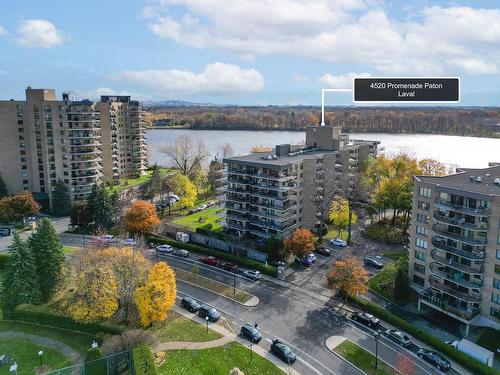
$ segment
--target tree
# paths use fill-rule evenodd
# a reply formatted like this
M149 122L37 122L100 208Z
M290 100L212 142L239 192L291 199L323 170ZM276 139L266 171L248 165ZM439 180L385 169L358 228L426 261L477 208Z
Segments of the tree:
M141 323L144 327L148 327L154 322L159 322L165 320L167 313L175 303L176 297L176 284L174 271L164 262L159 262L150 269L148 280L144 286L138 288L135 292L135 300L139 313Z
M80 230L85 230L92 221L92 211L87 201L81 200L75 202L72 207L70 216L71 224L78 226Z
M61 277L64 258L63 247L57 234L51 222L48 218L44 218L40 222L38 226L28 240L29 247L34 260L41 298L42 302L48 301L53 294Z
M53 215L60 216L66 216L70 214L71 210L71 200L68 189L62 180L58 179L56 182L52 195L52 206L51 210Z
M410 295L411 290L410 288L408 275L405 270L400 267L397 272L394 284L393 296L396 301L401 302L407 302Z
M282 239L272 237L267 241L266 246L266 248L268 256L269 261L280 261L284 260L285 256L284 243Z
M170 182L173 191L180 197L180 201L176 205L181 208L190 208L194 207L197 197L197 191L196 187L187 176L177 173L171 177Z
M152 173L150 178L146 184L145 189L144 197L153 201L154 197L162 192L162 182L163 178L161 174L161 170L158 167L156 163L152 166Z
M435 159L429 158L426 158L419 160L418 165L424 175L435 176L442 176L448 174L453 173L453 170L446 165L440 162Z
M14 221L18 222L23 221L25 217L37 214L40 208L38 204L33 198L32 194L29 192L22 192L12 196L5 197L0 200L0 222L5 223L13 222Z
M151 231L154 227L160 223L160 221L156 213L156 209L153 203L141 200L136 200L127 211L125 215L124 222L125 227L127 231L138 234L143 234Z
M367 290L368 272L364 269L363 264L359 259L353 256L349 256L342 259L337 260L332 266L327 275L327 285L331 288L338 290L342 296L353 296L359 293L364 294Z
M268 153L273 151L272 147L268 146L260 145L256 145L252 147L251 146L250 153Z
M166 155L170 160L179 170L184 175L191 178L196 169L202 167L203 163L208 157L209 153L204 143L200 141L194 145L193 139L186 135L181 135L176 139L175 143L164 147L160 148L160 152Z
M0 199L8 196L8 191L5 183L2 177L1 172L0 175Z
M82 272L73 273L72 281L67 284L64 303L70 316L76 321L84 323L92 323L102 321L111 317L118 310L118 289L116 280L112 271L109 267L95 266L90 267Z
M90 193L87 201L92 211L92 216L95 226L100 229L104 230L108 230L112 226L113 222L113 210L109 193L103 184L94 184L92 188L91 195Z
M33 257L26 243L22 240L16 231L13 236L13 240L9 248L9 256L7 259L1 292L2 302L7 309L12 309L16 306L23 303L33 303L38 301L39 297L38 281L36 272L36 268Z
M347 229L349 222L349 202L345 199L339 199L334 201L330 209L329 214L329 219L334 226L338 229L338 235L340 236L343 230ZM358 220L356 214L352 214L351 218L354 223Z
M113 215L113 219L112 217L113 222L115 222L119 221L119 217L121 202L120 194L115 190L111 193L110 197L110 201L112 209Z
M308 118L308 125L314 126L319 124L319 119L316 115L312 114L310 114Z
M284 244L284 248L287 253L291 253L299 257L305 256L306 255L313 251L315 246L314 243L313 233L309 229L303 228L297 228L292 234L289 238L285 239Z
M349 190L348 188L346 196L348 207L348 222L347 229L348 233L347 242L351 244L352 230L352 225L357 222L357 216L354 210L360 210L368 205L369 187L366 180L363 174L359 173L355 173L354 177L351 179L352 183Z

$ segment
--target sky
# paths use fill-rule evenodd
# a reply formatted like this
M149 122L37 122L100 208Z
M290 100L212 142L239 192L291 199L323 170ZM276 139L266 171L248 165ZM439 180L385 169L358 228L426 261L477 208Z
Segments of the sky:
M498 106L500 99L500 0L490 0L199 0L90 0L64 3L59 0L2 0L0 6L0 99L23 99L25 87L55 88L60 96L62 91L73 91L78 99L118 94L131 95L140 101L179 100L219 104L264 105L321 105L321 88L351 88L353 76L408 77L460 76L462 106ZM327 105L352 105L352 95L336 92L326 98Z

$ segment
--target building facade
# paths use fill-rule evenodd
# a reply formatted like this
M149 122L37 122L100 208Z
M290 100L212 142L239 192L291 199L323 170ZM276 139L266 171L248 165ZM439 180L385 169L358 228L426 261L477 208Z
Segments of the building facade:
M414 195L410 233L409 260L409 274L412 286L419 294L419 308L430 308L452 317L465 324L467 333L470 325L489 325L500 327L500 165L482 169L459 169L456 174L441 177L429 176L414 176Z
M138 143L138 154L145 155L143 139L135 140L143 134L134 127L142 127L140 110L137 102L130 102L130 110L125 111L121 119L122 128L130 128L128 137L113 139L110 126L102 129L101 114L108 118L112 112L105 107L87 100L79 101L71 100L69 94L63 94L62 100L57 100L54 89L34 89L27 87L25 101L0 101L0 127L3 136L0 140L0 172L10 194L30 190L46 209L50 205L51 192L57 180L61 179L67 186L73 200L84 199L89 193L93 184L102 182L105 177L111 179L115 176L107 172L113 168L110 160L102 157L103 152L115 147L119 149L129 148L129 154L136 154L134 147ZM132 167L137 165L137 171L142 172L145 168L146 160L141 155L142 164L126 164L127 168L118 169L117 177L129 175Z
M352 187L354 177L368 157L376 154L377 142L363 141L349 141L348 136L340 133L340 127L311 127L307 129L305 146L277 145L272 153L259 153L238 157L231 157L224 159L227 169L227 174L224 178L225 186L221 189L225 193L226 217L226 228L238 236L264 241L272 237L283 238L289 235L296 228L303 227L316 230L321 221L318 216L324 215L334 197L346 194Z

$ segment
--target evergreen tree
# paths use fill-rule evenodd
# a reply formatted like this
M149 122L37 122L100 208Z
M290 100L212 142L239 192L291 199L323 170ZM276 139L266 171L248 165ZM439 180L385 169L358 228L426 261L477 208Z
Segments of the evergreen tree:
M32 255L26 242L22 240L17 232L15 232L12 243L9 247L9 254L4 275L3 286L1 293L2 301L3 305L8 309L12 309L18 305L24 303L30 303L37 302L39 298L39 294L38 283L36 273L36 267Z
M400 302L404 302L408 301L410 293L409 279L407 273L401 268L399 268L395 279L394 286L393 296L396 301Z
M120 195L116 190L110 195L110 199L113 215L113 222L117 222L119 219L119 211L121 202L120 201Z
M92 212L92 216L94 223L95 227L106 230L112 227L113 221L113 209L110 195L104 185L99 185L95 184L92 189L91 193L88 198L88 202Z
M66 216L70 214L71 208L71 200L68 189L62 180L58 179L54 187L52 195L52 214L59 216Z
M49 219L43 218L35 231L28 240L29 247L36 267L36 274L38 278L40 293L42 301L45 302L49 300L53 293L61 276L64 259L63 247L57 234Z
M4 197L8 196L8 191L5 183L0 173L0 199Z

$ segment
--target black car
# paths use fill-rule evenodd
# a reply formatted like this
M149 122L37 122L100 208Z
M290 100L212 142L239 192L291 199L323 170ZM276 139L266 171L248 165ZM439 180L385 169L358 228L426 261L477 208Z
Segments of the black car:
M331 254L331 250L325 247L318 247L313 251L321 255L326 256L330 256Z
M181 306L192 313L194 313L198 311L200 307L200 306L194 299L187 297L186 297L181 300Z
M227 271L235 273L238 269L238 267L235 263L229 262L225 262L224 264L223 262L222 268Z
M372 267L377 269L381 269L384 267L383 263L377 260L372 258L366 257L364 260L365 267L366 266Z
M202 305L198 310L198 314L200 317L205 319L207 316L209 321L214 322L218 321L219 320L221 315L220 314L216 309L207 305Z
M246 338L252 342L252 343L257 344L261 341L262 337L261 333L251 324L247 323L241 327L240 335Z
M430 350L423 349L419 349L417 353L419 357L432 365L441 371L446 371L450 369L451 367L451 363L444 357L440 354L434 351Z
M296 356L288 346L278 339L274 339L271 345L270 351L279 358L286 363L290 365L294 363L296 360Z
M362 324L367 326L371 328L376 328L378 327L380 323L379 319L378 319L372 315L364 312L357 312L352 314L351 319Z

